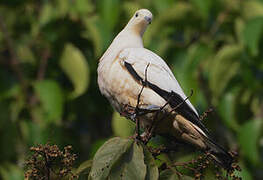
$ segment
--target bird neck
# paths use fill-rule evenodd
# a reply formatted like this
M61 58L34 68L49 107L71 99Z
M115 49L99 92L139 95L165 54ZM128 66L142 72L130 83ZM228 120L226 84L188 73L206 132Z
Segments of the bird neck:
M136 35L141 37L141 39L147 27L147 25L146 24L142 22L135 24L133 23L135 22L130 21L129 22L124 29L125 30L130 32L131 33L136 34Z
M143 43L142 36L137 33L138 32L132 31L130 30L132 29L125 29L121 31L114 40L113 42L114 46L117 46L122 49L121 50L125 48L143 48Z
M112 57L106 59L110 59L114 60L114 59L120 52L121 51L126 48L143 48L143 41L141 36L137 34L126 29L124 29L119 33L113 41L100 60L101 61L107 57Z

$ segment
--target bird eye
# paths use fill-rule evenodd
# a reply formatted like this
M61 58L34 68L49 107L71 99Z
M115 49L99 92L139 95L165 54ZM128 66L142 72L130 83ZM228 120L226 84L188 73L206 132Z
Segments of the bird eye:
M137 14L136 12L135 17L138 17L138 13Z

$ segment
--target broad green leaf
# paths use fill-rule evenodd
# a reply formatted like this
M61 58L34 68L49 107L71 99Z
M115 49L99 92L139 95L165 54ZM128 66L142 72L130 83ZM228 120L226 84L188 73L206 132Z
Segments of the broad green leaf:
M88 178L89 173L91 169L92 164L92 160L89 160L82 162L79 166L74 172L75 173L81 177L86 178Z
M89 177L89 179L93 179L98 180L107 178L113 166L120 160L124 153L125 153L130 150L128 149L132 146L133 142L131 139L124 139L116 137L109 140L97 151L93 160L91 171Z
M260 102L261 103L260 99L256 96L251 100L251 104L250 108L252 112L253 112L255 116L260 113L262 109L261 108Z
M167 169L168 170L165 170L160 173L160 177L159 180L175 180L179 179L177 174L171 170Z
M234 174L239 177L240 177L244 180L253 180L252 174L251 173L248 169L247 166L246 168L243 162L240 162L238 163L240 167L242 170L240 171L235 171Z
M56 15L56 17L61 18L65 17L67 14L71 6L71 4L70 6L71 1L60 0L56 0L56 4L55 7L56 5L56 10L54 12Z
M238 133L238 139L241 147L241 151L252 164L257 165L260 161L260 157L258 149L258 144L259 138L262 132L262 119L256 119L254 120L250 120L244 124L243 124Z
M70 1L71 5L70 10L70 15L72 19L79 19L86 18L83 16L88 16L93 10L94 9L93 4L91 4L90 0L76 0L74 1Z
M242 9L243 9L241 13L243 14L240 14L246 18L246 19L255 18L253 17L263 16L263 3L258 1L259 0L251 0L247 1L243 1L242 4Z
M165 12L165 10L169 9L169 7L173 5L174 1L172 0L168 0L162 1L158 0L154 0L153 3L155 7L159 13Z
M258 17L250 20L246 23L243 33L243 37L245 45L246 45L253 56L257 56L259 52L259 43L262 38L263 28L263 17Z
M35 58L33 53L31 49L23 44L23 45L18 47L17 50L17 54L22 63L26 63L35 64Z
M158 168L152 155L149 151L146 146L143 146L144 152L144 159L147 169L146 178L144 179L149 180L158 180L159 175Z
M245 23L243 19L239 18L236 18L235 23L235 33L237 37L238 41L238 42L242 44L243 42L243 38L244 40L243 36L243 32L245 27Z
M219 103L218 110L220 112L220 116L221 116L225 124L229 127L236 131L239 129L239 125L235 117L234 108L235 103L234 102L235 100L234 93L227 93L221 98Z
M16 165L8 163L7 163L0 165L0 177L1 177L5 180L20 180L24 178L24 174L22 169Z
M97 151L106 141L106 139L100 139L98 140L97 140L91 145L90 150L89 157L93 158Z
M191 103L192 101L195 105L198 101L198 103L203 105L203 107L207 107L204 105L206 104L205 99L202 93L202 92L203 91L199 92L200 81L196 81L198 80L198 73L201 73L199 68L200 67L202 67L202 63L206 60L212 55L212 51L211 48L204 44L202 44L196 43L198 44L194 44L188 48L187 55L187 56L183 65L183 68L181 69L175 67L175 72L178 72L178 77L180 76L182 85L187 95L190 95L190 90L193 89L194 93L192 97L190 97Z
M94 49L95 57L98 58L102 55L103 51L106 50L110 43L113 38L113 34L111 30L108 29L110 28L105 27L103 20L102 21L101 17L95 16L91 18L86 18L84 21L85 27L86 29L87 30L82 33L82 37L87 38L85 39L90 39L93 43L95 47Z
M132 17L135 11L137 11L141 7L139 3L134 1L130 2L132 1L124 1L123 4L123 9L124 11L127 15L127 17Z
M66 44L62 55L60 59L60 65L62 69L66 74L71 81L74 87L74 91L72 92L70 96L71 98L75 98L83 94L86 90L88 86L89 82L89 67L87 62L84 56L80 50L72 44Z
M144 164L144 160L143 147L135 142L134 141L133 145L129 151L123 155L122 159L120 159L118 163L113 167L109 176L109 179L114 179L118 180L119 179L132 180L136 179L137 180L144 180L146 176L146 165Z
M120 14L120 1L118 0L102 0L100 1L99 2L99 12L101 17L102 17L104 23L104 28L108 28L111 31L117 22Z
M193 5L197 8L197 12L201 14L203 18L208 18L208 17L212 3L214 1L210 0L191 0L192 4L195 4Z
M154 19L152 24L151 25L147 30L144 36L144 41L145 46L149 46L150 42L151 42L150 40L154 38L159 35L160 35L160 29L162 29L167 26L166 24L170 22L174 22L182 19L186 17L193 9L192 5L188 3L184 2L177 2L163 13L162 13ZM160 40L163 41L163 40L164 39Z
M49 3L45 3L41 9L40 14L39 20L38 22L40 26L43 26L50 22L52 19L53 17L54 19L54 10L53 6Z
M188 180L194 180L194 178L184 175L181 175L181 176L177 174L175 170L169 169L163 171L160 173L160 177L159 180L181 180L179 179Z
M56 81L50 80L45 80L41 81L38 81L34 83L34 88L37 95L42 105L44 110L47 115L47 122L53 122L53 121L57 122L61 119L63 111L64 99L63 93L60 87L57 83Z
M151 155L148 151L144 145L131 139L124 139L117 137L118 138L113 138L107 141L97 152L94 157L89 179L124 179L131 180L135 179L142 180L151 178L152 179L158 179L158 170Z
M2 132L0 138L1 145L0 152L1 155L0 158L1 163L5 161L7 161L11 159L15 156L17 152L18 142L18 137L20 137L19 131L18 131L17 127L19 123L19 121L17 122L10 121L9 117L10 113L8 109L8 103L5 101L1 101L0 106L0 132Z
M229 81L236 75L239 69L240 65L240 60L241 54L243 50L243 47L238 45L226 45L217 53L213 60L211 65L210 72L209 85L212 91L213 95L213 104L217 104L219 98L227 86Z
M115 112L113 113L112 122L112 128L114 135L121 137L128 137L132 135L134 131L135 127L135 124L129 120L124 117L122 117L118 114L120 113Z
M20 123L20 127L21 135L22 135L24 140L26 141L28 146L31 146L37 144L42 144L46 143L47 139L49 139L44 136L48 135L47 132L44 131L47 130L47 127L41 125L41 123L36 123L31 121L27 121L25 120Z
M226 0L223 0L219 1L221 6L222 5L223 5L225 9L226 10L230 12L237 12L241 10L241 3L244 1L234 0L230 1ZM217 0L216 2L218 2Z
M209 46L205 44L197 43L198 44L194 44L188 48L186 63L187 71L190 71L187 73L190 73L197 70L199 65L200 65L202 61L206 60L209 56L211 56L213 52Z

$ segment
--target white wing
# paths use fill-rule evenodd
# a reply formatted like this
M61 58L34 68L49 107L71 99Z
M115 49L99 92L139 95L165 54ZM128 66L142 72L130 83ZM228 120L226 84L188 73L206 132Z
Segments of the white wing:
M147 70L147 81L168 92L174 92L181 96L182 99L186 99L186 96L183 91L170 69L163 59L158 56L158 55L147 49L143 48L126 48L119 54L119 58L128 63L132 65L132 66L136 72L141 78L145 79L145 70L148 64L149 64L149 66ZM198 114L196 110L189 100L185 101L196 114L198 117Z

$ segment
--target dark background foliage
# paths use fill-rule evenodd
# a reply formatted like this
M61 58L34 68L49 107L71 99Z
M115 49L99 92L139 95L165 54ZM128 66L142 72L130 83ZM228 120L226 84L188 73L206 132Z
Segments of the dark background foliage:
M96 71L98 60L109 45L111 41L124 26L135 11L140 8L148 8L154 15L154 19L145 34L144 38L145 46L160 55L168 63L187 95L192 88L194 92L191 101L201 114L209 107L214 107L215 110L204 122L211 131L216 140L229 149L233 149L239 151L239 161L242 168L241 176L246 180L255 179L263 179L263 139L262 135L263 103L263 0L257 0L154 0L135 1L107 0L40 0L36 1L28 0L0 0L0 162L0 178L5 179L23 179L23 168L25 160L29 153L29 147L40 143L44 144L48 142L62 147L71 144L78 156L78 163L91 159L96 151L105 140L112 136L128 137L133 133L133 124L129 121L125 120L115 113L105 98L100 94L96 81L97 76ZM192 155L178 157L182 160Z

